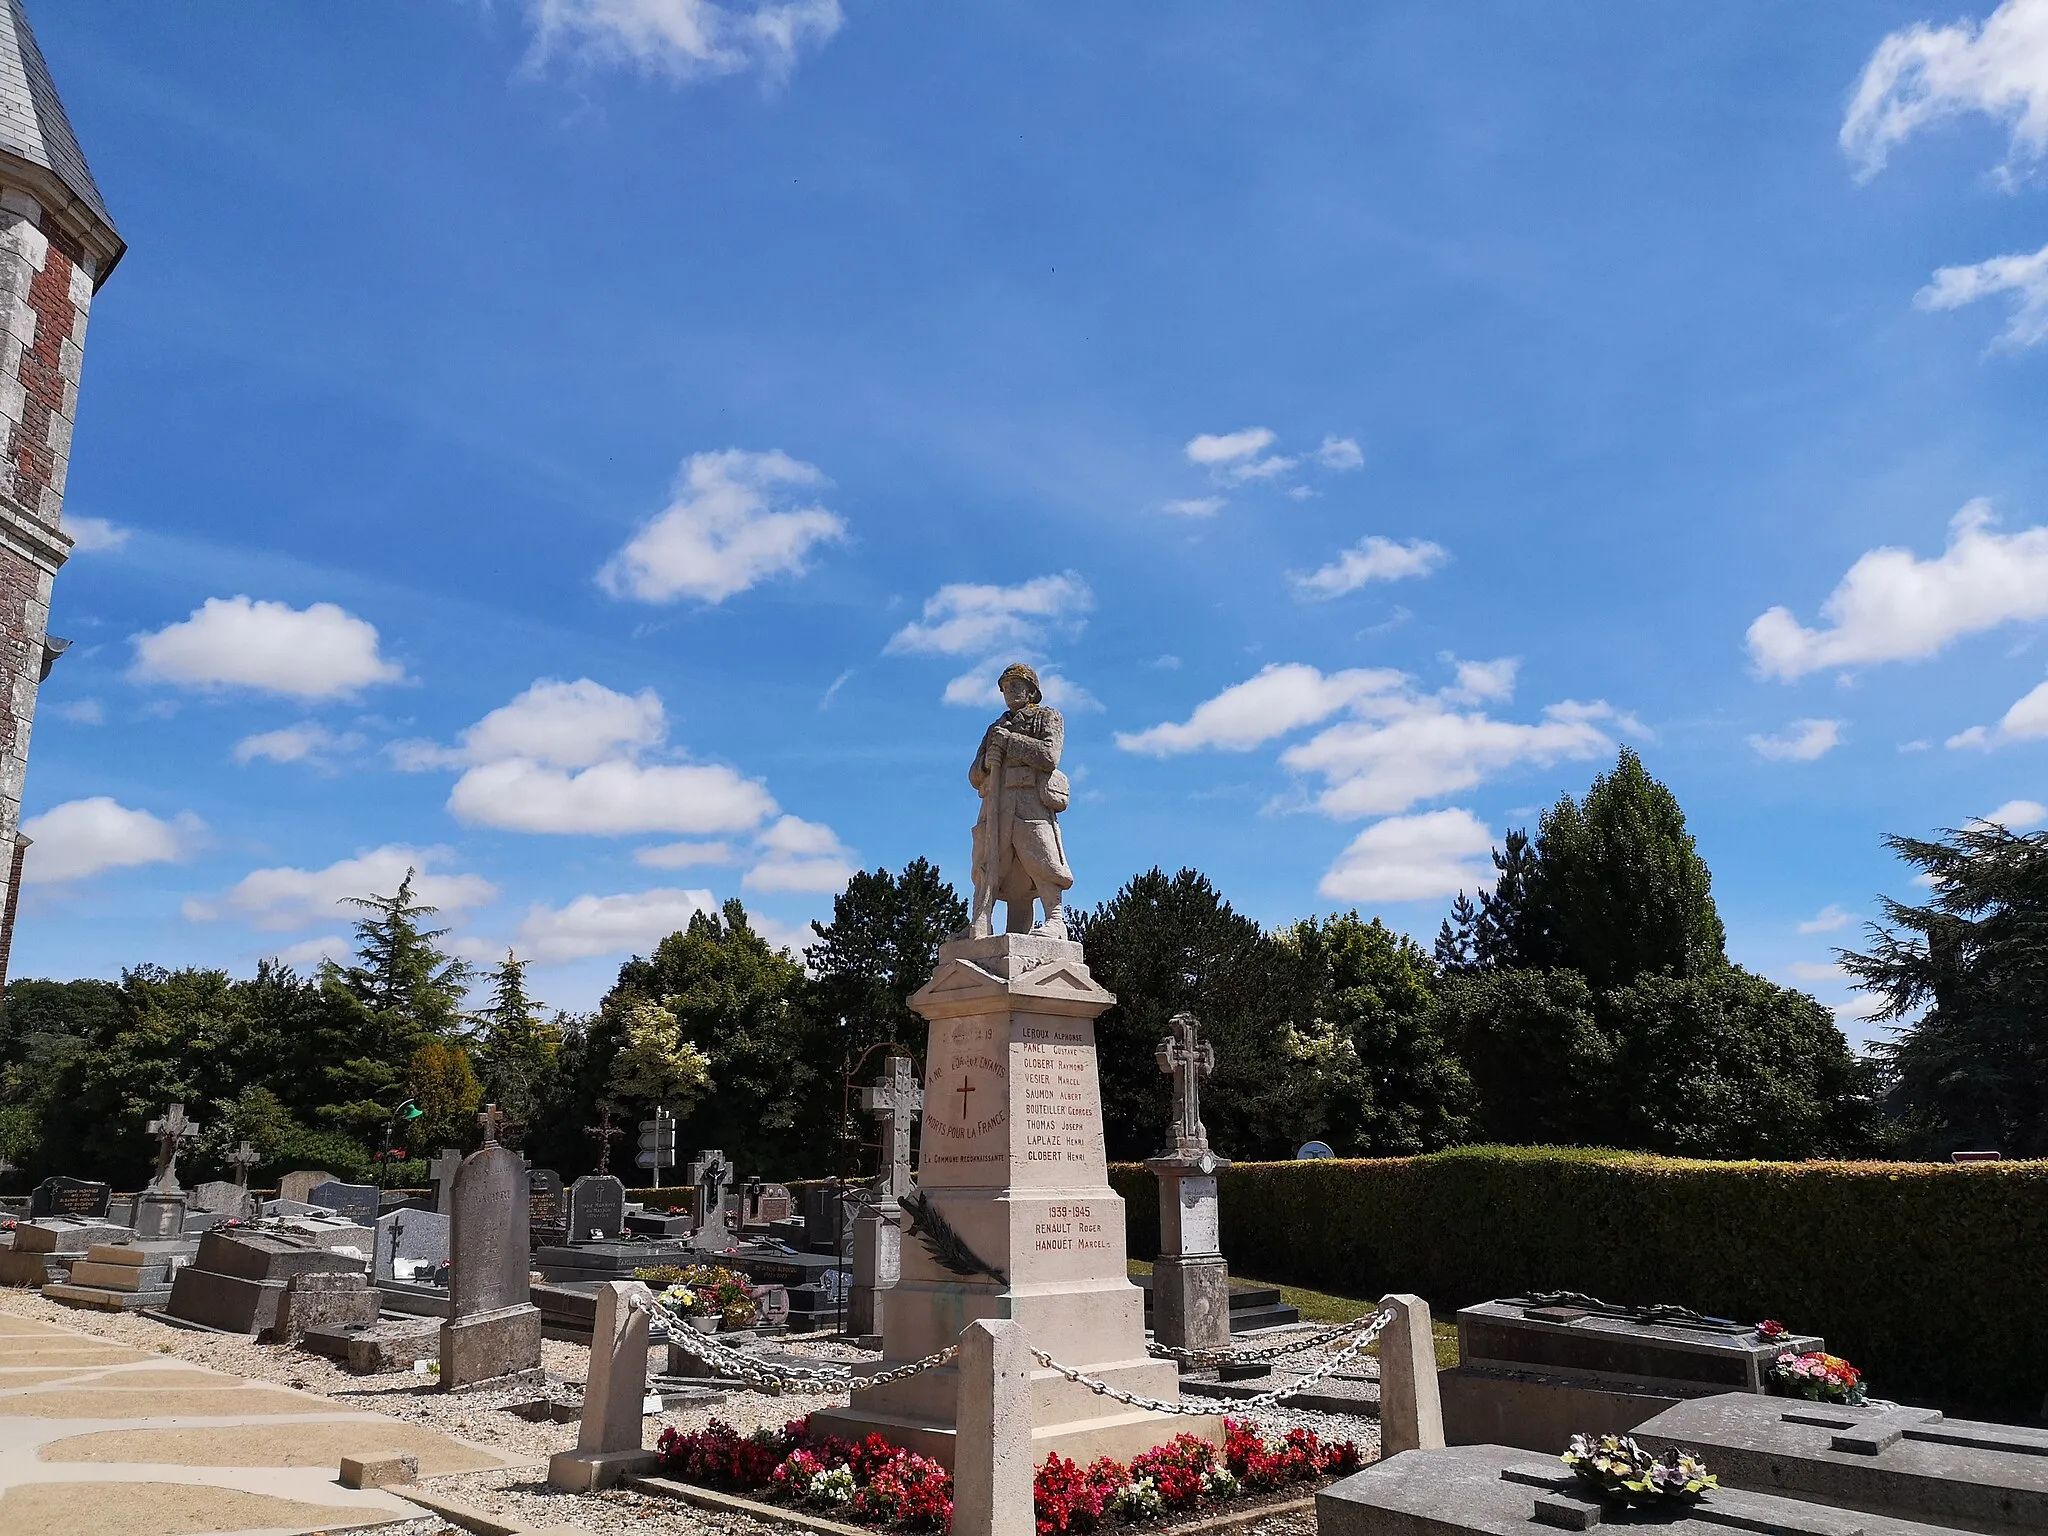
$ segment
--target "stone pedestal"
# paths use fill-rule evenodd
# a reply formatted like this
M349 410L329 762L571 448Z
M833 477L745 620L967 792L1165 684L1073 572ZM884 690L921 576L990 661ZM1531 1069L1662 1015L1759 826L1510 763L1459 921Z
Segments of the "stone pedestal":
M596 1491L617 1482L624 1475L644 1471L660 1459L657 1453L643 1449L643 1408L646 1391L650 1321L647 1287L637 1282L610 1282L599 1286L589 1366L576 1448L550 1457L548 1477L551 1486L573 1492Z
M1153 1273L1154 1336L1159 1343L1187 1349L1227 1349L1230 1345L1228 1266L1221 1255L1217 1173L1229 1160L1205 1151L1150 1159L1146 1165L1159 1179L1161 1242Z
M901 1279L902 1209L891 1201L874 1214L855 1219L852 1230L853 1281L848 1300L847 1331L869 1347L878 1347L884 1332L887 1296Z
M1078 943L1014 933L944 945L932 979L910 1001L930 1023L917 1185L943 1220L1002 1280L950 1272L910 1233L901 1246L901 1279L889 1294L883 1333L887 1364L905 1364L954 1343L969 1322L1010 1318L1023 1326L1029 1344L1099 1380L1168 1402L1179 1394L1176 1368L1147 1356L1141 1292L1127 1278L1124 1203L1107 1184L1093 1020L1115 1000L1089 974ZM1031 1464L1055 1452L1086 1465L1103 1454L1124 1460L1186 1431L1221 1441L1221 1416L1170 1417L1117 1404L1034 1363L1030 1379ZM957 1364L856 1393L849 1407L813 1414L814 1430L857 1439L871 1432L952 1466L961 1383Z
M483 1385L508 1386L545 1380L540 1364L541 1324L539 1308L525 1304L470 1315L441 1324L439 1340L440 1387L455 1391Z

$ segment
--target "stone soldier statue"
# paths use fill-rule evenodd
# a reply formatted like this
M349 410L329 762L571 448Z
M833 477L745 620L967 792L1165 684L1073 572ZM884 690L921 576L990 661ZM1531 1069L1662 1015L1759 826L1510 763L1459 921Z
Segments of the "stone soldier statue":
M1030 932L1067 939L1062 897L1073 882L1056 817L1069 804L1069 783L1059 766L1065 724L1059 712L1043 703L1038 677L1030 666L1014 663L998 679L1008 711L987 728L968 775L983 799L973 841L974 895L970 935L983 938L992 934L995 901L1005 901L1008 933ZM1035 929L1032 924L1034 899L1044 907L1044 918Z

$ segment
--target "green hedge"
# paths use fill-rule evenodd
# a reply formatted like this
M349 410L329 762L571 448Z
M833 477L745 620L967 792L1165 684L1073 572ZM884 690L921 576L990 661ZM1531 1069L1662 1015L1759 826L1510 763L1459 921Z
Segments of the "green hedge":
M1866 1370L1875 1396L1908 1397L2032 1418L2048 1392L2048 1161L1976 1165L1706 1162L1615 1152L1541 1148L1469 1148L1411 1159L1235 1164L1221 1175L1222 1248L1234 1266L1255 1277L1367 1296L1412 1290L1444 1310L1535 1289L1576 1290L1621 1303L1676 1303L1747 1322L1770 1317L1826 1337L1829 1347ZM1131 1256L1152 1258L1158 1249L1157 1184L1141 1165L1117 1165L1111 1181L1126 1200Z

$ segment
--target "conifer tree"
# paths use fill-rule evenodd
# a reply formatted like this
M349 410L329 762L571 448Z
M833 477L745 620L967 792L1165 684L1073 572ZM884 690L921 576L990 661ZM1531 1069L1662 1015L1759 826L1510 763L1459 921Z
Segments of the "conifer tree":
M542 1021L539 1005L527 994L525 976L529 963L508 949L505 959L491 970L491 1000L486 1008L471 1016L477 1030L475 1038L483 1093L515 1121L530 1123L541 1105L556 1064L562 1040L561 1024Z

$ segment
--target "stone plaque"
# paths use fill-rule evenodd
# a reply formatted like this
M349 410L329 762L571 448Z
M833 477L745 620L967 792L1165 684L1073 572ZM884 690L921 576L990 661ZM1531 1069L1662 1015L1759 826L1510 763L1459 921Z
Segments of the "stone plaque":
M330 1210L362 1226L375 1226L379 1213L381 1193L377 1186L349 1184L334 1181L314 1186L305 1197L310 1204Z
M310 1203L310 1192L314 1186L340 1182L333 1174L317 1170L300 1170L284 1175L280 1182L277 1199L302 1203Z
M452 1316L458 1318L528 1304L531 1200L526 1171L517 1152L491 1143L464 1161L454 1180L454 1202L449 1234Z
M105 1218L110 1213L111 1189L107 1183L56 1175L47 1178L31 1192L31 1216L62 1216L82 1218Z
M187 1203L184 1195L146 1193L137 1198L133 1226L140 1236L147 1240L184 1237Z
M619 1237L624 1225L625 1191L622 1180L607 1174L579 1176L570 1186L567 1199L568 1216L567 1237L570 1242L608 1241Z
M372 1273L375 1279L431 1283L431 1278L449 1258L450 1218L437 1212L404 1208L387 1213L377 1220ZM401 1264L409 1271L405 1275L396 1273Z
M564 1227L567 1213L563 1185L558 1173L550 1169L530 1169L529 1174L529 1225L531 1231L561 1231Z

